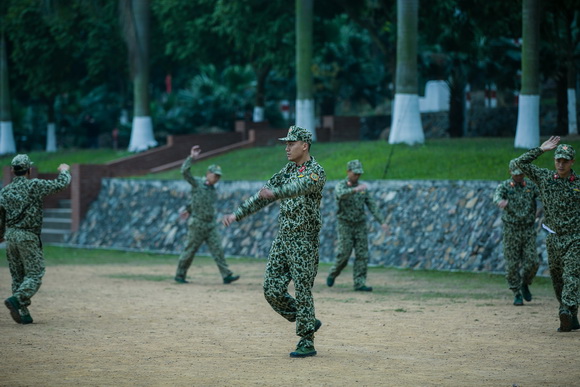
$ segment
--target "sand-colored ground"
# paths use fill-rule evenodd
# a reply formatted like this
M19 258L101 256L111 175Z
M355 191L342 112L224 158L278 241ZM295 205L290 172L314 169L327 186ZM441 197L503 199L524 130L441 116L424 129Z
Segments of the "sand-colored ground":
M288 358L297 341L293 326L272 311L262 296L261 285L264 262L238 264L230 259L231 267L242 275L241 281L223 286L211 259L195 260L190 272L192 284L178 285L172 281L175 263L171 258L166 265L48 266L44 283L31 308L36 323L25 326L14 324L4 306L0 316L0 386L398 386L580 386L580 332L557 333L556 301L549 288L536 292L534 301L523 307L512 307L509 291L497 285L469 287L442 280L429 281L393 271L371 270L368 281L377 290L371 294L352 292L350 269L339 278L334 288L327 288L324 282L326 272L320 272L314 290L318 318L324 323L316 338L317 357L301 359ZM7 267L0 269L0 295L9 296L10 278Z

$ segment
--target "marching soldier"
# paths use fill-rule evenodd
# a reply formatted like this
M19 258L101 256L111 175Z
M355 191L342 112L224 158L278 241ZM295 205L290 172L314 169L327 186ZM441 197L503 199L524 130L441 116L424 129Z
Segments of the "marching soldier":
M546 241L550 273L555 293L559 303L559 314L560 326L557 331L566 332L580 328L580 324L578 320L578 308L580 279L580 180L578 176L572 169L575 159L575 151L571 145L563 144L558 145L560 141L560 136L552 136L539 147L530 150L516 159L515 163L528 177L538 185L545 213L545 223L541 226L549 232ZM554 156L555 171L550 170L533 165L532 162L544 153L556 149Z
M45 264L40 237L43 219L43 200L46 196L61 191L69 185L71 180L68 164L61 164L58 168L59 174L56 180L30 179L30 170L32 163L27 155L19 154L12 159L11 170L15 176L12 182L3 188L0 192L0 241L6 241L6 255L12 279L12 296L7 298L4 302L15 322L21 324L32 324L33 320L28 309L31 304L31 299L38 291L42 283L42 279L45 273Z
M366 184L359 184L359 178L364 173L362 164L358 159L347 162L347 178L336 185L335 190L335 197L338 203L337 217L338 221L338 237L339 251L334 265L330 270L326 282L329 287L333 286L336 278L347 265L353 248L355 252L355 258L353 270L354 291L372 291L372 287L366 285L367 269L369 257L368 246L368 228L366 224L365 206L369 209L375 220L380 223L383 230L387 231L388 227L379 212L375 201L369 193Z
M536 275L540 262L536 249L536 237L535 220L537 216L537 200L539 196L539 191L537 186L525 176L512 159L509 164L510 178L500 183L496 189L492 201L502 210L503 232L503 249L505 262L506 280L514 295L513 304L517 306L524 305L523 299L529 302L533 299L529 287Z
M224 284L229 284L239 279L239 275L234 275L227 265L219 234L216 229L215 212L214 206L217 199L215 185L221 178L222 171L219 165L209 165L205 178L193 177L190 171L192 161L198 158L201 151L200 147L196 145L191 148L190 154L182 164L181 171L184 178L192 187L191 201L186 208L180 215L182 219L187 219L188 223L187 244L179 259L175 279L179 283L189 283L186 279L187 272L193 261L195 254L202 243L206 242L210 252L220 271Z
M279 139L286 142L286 153L289 163L277 173L271 177L262 189L239 206L235 212L224 217L223 222L226 226L256 212L276 200L280 200L279 231L271 247L265 273L264 284L264 296L275 311L290 322L296 322L296 333L300 338L296 350L290 353L290 357L305 357L317 355L314 345L314 334L322 324L315 317L315 309L311 290L317 273L319 258L318 252L319 244L319 233L321 226L320 205L323 189L326 179L325 172L321 165L310 155L311 135L307 130L297 126L291 126L286 137ZM287 292L290 281L294 281L295 299Z

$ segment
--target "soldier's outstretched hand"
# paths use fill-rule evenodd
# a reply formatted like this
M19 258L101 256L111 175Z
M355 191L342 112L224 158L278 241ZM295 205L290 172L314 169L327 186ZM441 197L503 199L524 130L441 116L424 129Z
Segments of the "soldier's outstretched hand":
M197 159L200 153L201 153L201 149L199 145L195 145L191 148L190 155L193 159Z
M540 146L541 148L544 152L555 149L560 141L560 137L558 136L552 136Z
M236 221L236 217L235 214L227 214L229 215L225 215L222 220L223 225L227 227L231 225L232 223Z
M62 164L59 165L58 170L60 172L64 171L68 171L70 168L71 167L67 164L62 163Z

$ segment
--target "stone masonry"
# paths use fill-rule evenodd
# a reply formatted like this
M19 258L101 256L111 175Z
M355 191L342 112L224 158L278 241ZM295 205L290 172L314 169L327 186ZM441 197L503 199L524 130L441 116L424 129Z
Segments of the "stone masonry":
M492 202L493 192L499 182L483 181L406 181L378 180L367 183L390 227L389 233L384 233L376 222L369 217L369 234L370 265L435 270L503 273L504 263L501 242L501 212ZM179 217L179 210L187 203L190 192L190 186L184 181L152 181L113 178L104 180L97 200L93 202L78 232L71 235L67 243L81 247L132 250L179 254L185 245L186 225ZM277 218L279 206L275 203L255 214L227 228L219 224L226 256L266 258L278 228ZM323 227L321 233L320 262L333 262L337 246L334 191L335 181L329 181L325 186L322 207ZM259 190L263 182L222 181L217 186L220 198L217 209L219 222L222 215L232 212L240 202ZM544 244L545 233L538 222L537 248L543 259L537 275L548 276L547 259ZM198 254L208 254L204 244Z

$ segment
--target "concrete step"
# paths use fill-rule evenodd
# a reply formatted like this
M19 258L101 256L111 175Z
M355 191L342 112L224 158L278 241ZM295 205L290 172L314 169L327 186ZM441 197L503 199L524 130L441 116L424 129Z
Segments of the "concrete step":
M69 208L52 208L48 209L44 209L43 212L43 216L46 218L58 218L71 220L72 212L73 211Z
M54 229L44 229L43 227L41 235L41 239L43 243L64 243L65 236L71 233L69 231Z
M68 231L70 232L72 222L70 218L60 218L44 217L43 222L42 228L45 229L54 229Z

